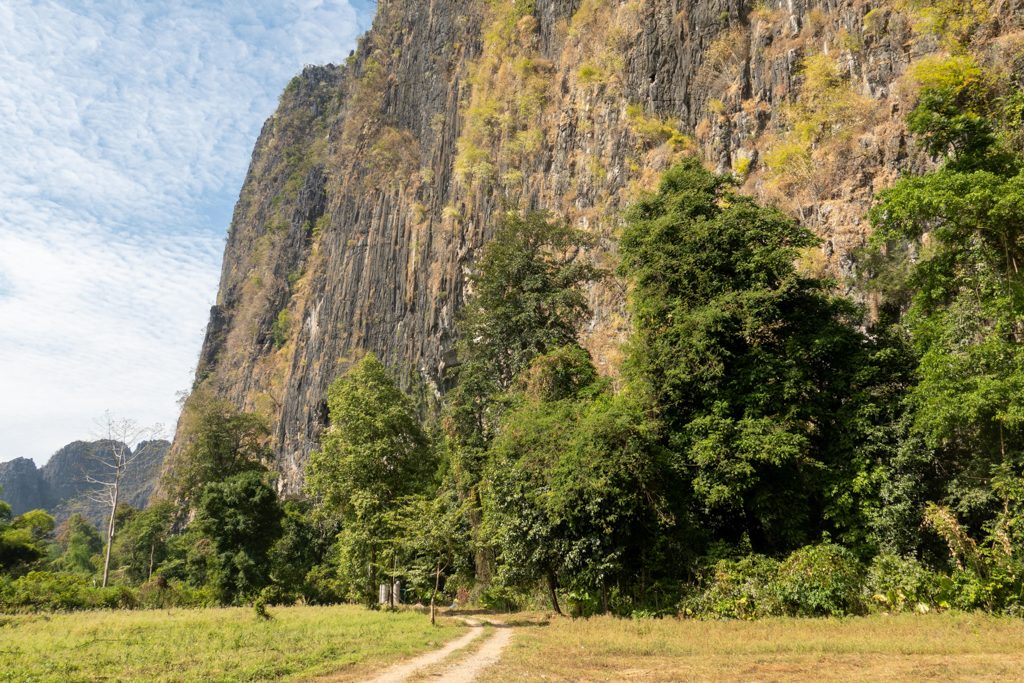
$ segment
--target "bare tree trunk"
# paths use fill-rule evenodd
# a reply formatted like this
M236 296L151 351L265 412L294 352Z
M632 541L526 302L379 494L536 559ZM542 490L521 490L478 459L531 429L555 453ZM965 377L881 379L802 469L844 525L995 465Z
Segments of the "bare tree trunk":
M562 615L556 595L555 588L555 582L553 574L549 573L547 579L548 577L548 584L552 603L557 614Z
M149 567L149 572L148 576L147 581L152 581L152 576L154 563L155 547L155 538L151 544L151 551Z
M435 625L435 600L439 587L440 565L441 557L439 553L437 568L435 575L435 585L430 602L430 616L431 626Z
M376 593L378 589L376 578L376 568L375 564L376 552L374 548L371 552L371 558L369 575L370 585L370 606L372 607L377 601Z
M608 614L608 607L607 592L606 585L604 579L602 579L601 584L601 593L603 614Z
M117 420L108 410L102 418L95 421L100 430L95 436L103 451L109 451L109 455L92 452L88 457L106 472L97 474L86 473L85 480L101 487L87 495L92 501L110 506L110 514L107 532L107 546L105 556L103 578L103 587L108 587L110 562L115 526L116 513L119 497L119 484L123 477L152 446L152 439L158 438L163 428L158 424L151 427L140 427L134 420L127 419Z
M390 582L388 594L389 596L389 606L393 611L395 607L395 575L397 560L397 555L393 556L392 569L390 576Z
M107 546L105 556L104 572L102 586L107 588L108 582L109 569L112 541L114 534L115 515L117 507L119 491L119 481L115 481L112 488L112 504L107 533Z

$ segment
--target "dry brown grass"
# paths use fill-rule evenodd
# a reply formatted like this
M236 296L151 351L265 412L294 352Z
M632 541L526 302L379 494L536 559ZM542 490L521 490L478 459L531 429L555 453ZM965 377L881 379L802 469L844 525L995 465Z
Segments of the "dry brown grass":
M1024 622L976 615L932 614L829 620L774 619L755 622L710 622L666 620L630 621L604 617L581 620L535 617L507 622L517 627L515 637L500 666L491 669L480 680L485 683L636 680L662 682L692 681L724 683L736 681L808 682L813 681L1024 681Z

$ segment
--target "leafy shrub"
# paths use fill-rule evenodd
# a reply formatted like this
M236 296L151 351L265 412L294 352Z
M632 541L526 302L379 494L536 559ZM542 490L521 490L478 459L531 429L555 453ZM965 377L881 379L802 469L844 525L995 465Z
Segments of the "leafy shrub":
M630 123L633 130L642 143L651 144L660 144L668 141L676 150L686 146L691 141L674 126L669 124L657 117L649 117L645 115L643 107L637 104L627 106L626 113L627 119Z
M746 179L752 169L751 157L739 157L734 164L734 171L736 176L742 179Z
M833 543L824 543L819 545L807 546L792 553L779 568L777 596L786 613L795 616L841 616L867 612L862 597L862 578L863 568L851 551Z
M781 614L781 606L778 601L775 586L779 571L779 562L767 557L753 554L738 560L720 560L713 566L710 580L702 592L684 598L679 608L683 615L701 618L734 618L751 620L756 618Z
M339 578L337 568L334 563L327 565L316 565L308 572L300 592L304 601L308 604L321 605L342 603L348 599L348 592L346 584Z
M286 344L291 330L291 315L288 309L282 309L279 313L277 318L273 324L271 330L275 348L278 349Z
M92 581L74 575L45 572L31 572L27 575L14 580L8 576L0 577L0 613L71 611L99 609L124 609L184 607L207 607L216 603L208 589L193 589L172 584L158 577L138 589L120 585L104 588L95 586Z
M312 229L312 238L315 240L319 240L323 233L330 226L330 216L326 214L318 219Z
M594 84L604 82L604 73L599 69L589 64L585 64L579 71L579 81L585 84Z
M887 611L898 612L920 609L920 605L931 606L936 604L936 596L940 593L942 577L926 568L913 557L903 557L889 553L882 553L875 557L868 569L865 581L865 596Z

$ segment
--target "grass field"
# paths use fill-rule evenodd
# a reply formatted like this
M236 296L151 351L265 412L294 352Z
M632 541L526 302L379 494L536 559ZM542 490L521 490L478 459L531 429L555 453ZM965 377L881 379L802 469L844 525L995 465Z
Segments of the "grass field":
M298 679L338 672L357 678L394 661L436 647L464 632L465 627L439 619L439 627L430 627L429 617L413 612L371 612L356 606L271 608L272 621L256 620L252 609L236 608L157 611L103 611L40 615L0 616L0 681L37 682L119 681L206 682L260 681Z
M600 617L587 620L506 617L507 623L516 627L516 635L500 666L485 672L480 683L587 681L713 682L718 683L746 682L877 681L897 682L916 681L1024 681L1024 621L963 614L898 615L838 620L774 619L757 622L705 622L668 619L632 621Z

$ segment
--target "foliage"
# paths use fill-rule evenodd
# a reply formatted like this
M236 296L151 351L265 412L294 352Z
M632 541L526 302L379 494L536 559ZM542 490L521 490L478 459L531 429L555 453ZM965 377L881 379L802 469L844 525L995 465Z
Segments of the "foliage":
M1024 296L1018 272L1022 257L1024 178L1019 163L998 148L988 120L946 108L954 89L926 89L912 118L929 147L948 155L943 168L921 177L904 177L891 189L881 193L869 216L876 230L873 240L876 250L910 242L923 256L911 268L906 282L913 294L906 320L920 360L917 382L910 393L915 429L929 446L937 450L947 474L947 494L979 531L982 519L993 515L1004 500L1009 504L1008 488L998 492L993 484L1019 476L1024 465L1024 442L1020 427L1024 406L1020 402L1024 357L1018 333Z
M679 606L680 614L686 617L751 620L763 617L780 615L782 611L775 586L779 573L779 562L761 555L751 554L735 559L721 559L710 567L707 573L708 578L703 589L684 597Z
M863 568L850 550L841 546L827 542L822 544L807 546L794 552L780 565L777 590L779 600L785 613L794 616L830 616L837 617L864 613L865 607L861 597Z
M936 605L938 596L942 587L942 576L928 569L913 556L902 556L887 552L882 552L874 558L867 571L865 582L865 595L869 598L880 608L890 612L918 611Z
M978 26L990 18L988 6L983 0L900 0L896 5L896 9L902 12L909 12L913 18L913 23L916 31L935 35L941 38L947 48L955 51L963 49L967 45Z
M281 523L282 514L276 492L265 481L262 472L246 471L232 476L222 482L210 483L205 487L197 508L195 524L211 542L215 555L214 570L209 578L210 584L222 604L239 604L250 600L271 583L271 564L270 551L282 532Z
M292 328L291 314L288 309L282 309L279 313L272 326L271 332L275 349L279 349L287 343Z
M613 583L621 590L639 589L648 556L662 552L663 531L676 523L665 496L672 477L656 445L656 426L646 417L644 404L628 394L612 395L605 381L600 381L587 353L577 347L565 347L535 359L530 369L521 375L517 404L503 419L501 432L492 445L486 527L500 553L499 578L503 585L524 589L544 579L553 595L556 584L585 601L583 596L604 590L606 603L608 586Z
M259 414L242 412L228 401L216 399L209 390L200 388L187 399L180 422L178 440L181 445L170 454L162 481L167 496L187 509L194 508L205 486L212 482L221 482L239 473L266 470L263 462L271 457L267 442L270 432L268 421Z
M470 276L473 294L461 315L459 351L465 362L483 365L501 389L508 388L513 378L536 356L575 340L576 331L589 313L583 286L604 276L581 252L594 243L588 233L551 217L547 212L531 212L523 216L508 211L500 217L496 232Z
M765 158L771 179L782 189L794 189L808 192L811 199L816 202L829 191L831 178L821 170L824 163L841 163L848 155L848 147L857 129L870 121L873 110L872 104L857 93L836 57L823 54L811 54L803 60L799 74L801 79L798 98L784 107L782 113L787 129L769 150Z
M670 124L658 117L646 115L642 106L634 104L626 107L626 115L631 127L642 144L653 145L667 143L677 150L683 149L691 144L692 140L680 131L677 126Z
M329 604L339 602L345 597L332 582L336 581L337 561L335 543L339 527L337 519L315 508L311 501L285 500L282 505L282 536L274 546L272 556L274 586L283 592L284 598L301 597L306 604Z
M54 518L41 510L36 510L25 513L12 520L12 508L6 503L0 500L0 573L23 573L39 563L47 555L46 546L54 529ZM0 486L0 495L4 491Z
M376 572L385 557L381 555L385 543L397 535L388 521L388 513L402 497L419 493L428 486L437 467L428 439L413 412L410 399L397 388L383 366L372 354L368 355L332 385L328 395L331 427L321 439L321 450L311 453L307 468L307 488L320 498L325 509L337 513L344 525L341 535L343 572L355 583L357 593L369 602L376 597ZM363 573L369 564L371 569L369 578Z
M852 327L858 316L851 303L828 293L828 282L799 275L793 265L799 250L816 244L818 239L777 210L758 207L751 198L734 195L732 177L711 175L694 160L685 160L664 175L659 192L640 200L629 214L620 240L621 272L634 283L630 303L635 325L625 369L653 396L660 409L668 448L679 456L675 463L715 533L735 535L746 530L755 552L777 552L804 544L810 527L858 525L852 499L838 499L831 491L849 491L861 465L851 459L868 417L861 411L875 375L869 341Z
M98 569L98 555L104 546L104 541L99 531L79 513L75 513L56 529L56 541L62 551L51 563L52 568L87 576L93 575Z
M113 556L113 565L124 577L136 584L141 584L151 579L154 571L168 556L168 541L177 513L175 506L168 501L161 501L143 511L139 511L122 525L114 541Z

